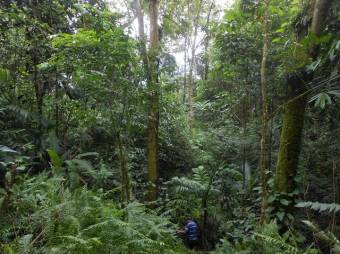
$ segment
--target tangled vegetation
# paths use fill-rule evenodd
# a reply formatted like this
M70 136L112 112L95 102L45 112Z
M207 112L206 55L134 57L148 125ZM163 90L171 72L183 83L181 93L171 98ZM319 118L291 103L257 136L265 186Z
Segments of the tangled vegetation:
M2 0L0 7L0 253L9 254L129 254L140 253L283 254L340 254L339 196L340 184L339 156L340 152L340 86L340 2L335 0L38 0ZM190 239L188 219L198 225L197 240Z

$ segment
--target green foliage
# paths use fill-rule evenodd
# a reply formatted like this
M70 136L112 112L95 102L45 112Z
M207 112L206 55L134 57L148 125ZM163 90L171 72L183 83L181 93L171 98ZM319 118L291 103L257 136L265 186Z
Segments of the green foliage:
M315 225L311 222L307 220L304 220L303 223L304 223L314 232L314 236L326 242L331 245L332 251L335 254L339 254L340 252L340 241L332 232L328 231L325 232L325 231L319 229L318 226Z
M336 214L336 213L340 212L340 205L338 204L333 203L331 204L315 202L298 202L300 203L296 204L296 207L302 208L306 208L314 210L319 212L323 212L332 214L332 213Z
M0 81L4 82L9 80L10 74L9 75L9 70L0 68Z
M293 242L289 242L290 237L289 234L282 236L278 233L278 226L275 222L271 222L249 236L242 239L233 244L229 242L224 240L216 251L215 253L248 254L254 253L263 254L278 254L282 253L291 254L316 254L318 253L316 249L310 248L302 250L295 245L297 244Z
M209 207L217 206L216 202L220 193L217 180L218 170L214 173L210 173L210 171L203 166L198 167L193 169L193 173L191 178L183 177L175 177L170 180L167 184L169 188L170 199L167 206L177 212L177 216L188 216L191 214L196 214L197 217L200 217L199 212L203 210L202 204L204 199L208 203Z
M56 168L58 169L62 167L62 162L60 158L56 152L50 149L47 150L47 151L51 159L52 165Z
M165 217L159 216L137 203L132 203L123 209L118 208L116 204L105 197L109 194L101 191L92 191L85 188L81 188L71 191L64 186L65 179L58 177L48 177L46 173L35 177L23 178L20 184L13 186L9 207L4 213L0 221L1 229L0 235L2 252L7 254L12 253L20 253L25 250L31 253L186 253L179 247L178 240L174 237L175 227Z
M332 104L332 101L331 96L338 97L340 97L340 91L338 90L331 90L333 91L322 92L317 94L310 99L309 102L314 102L314 106L316 107L320 107L321 109L325 109L326 106Z
M89 1L67 0L16 1L2 0L0 4L0 180L0 253L187 253L175 235L176 222L182 224L191 214L198 220L201 231L203 249L212 249L220 239L224 239L215 253L263 254L282 253L317 253L314 244L323 249L313 236L339 254L338 228L334 225L340 209L337 198L337 156L340 150L337 134L339 130L339 58L340 54L339 3L334 1L325 20L327 33L320 37L308 32L313 12L313 1L285 0L270 0L267 11L261 1L238 0L220 16L221 7L210 0L160 1L160 53L157 59L157 72L147 73L159 77L160 120L158 146L158 158L160 197L153 211L140 203L145 198L147 167L146 152L149 93L146 85L147 75L133 25L136 18L135 1L126 1L128 9L121 8L120 1L93 0ZM306 84L311 104L304 117L303 147L298 169L298 188L290 193L276 193L273 184L273 176L282 127L281 110L287 95L286 77L302 69L315 78ZM263 20L266 10L268 15L269 49L267 63L268 100L270 104L271 148L271 166L268 170L268 215L277 221L258 229L261 191L259 174L261 95L260 69L263 41ZM188 73L184 73L182 54L190 64L194 80L194 120L189 122L183 97L187 93ZM131 178L131 203L118 203L121 186L121 168L123 163ZM300 219L307 219L301 208L308 209L308 220L318 219L321 228L326 228L332 215L332 228L321 230L310 222L304 221L314 234L310 234ZM193 45L195 25L198 29L196 55L188 49ZM141 1L144 15L148 15L148 1ZM295 203L302 198L319 201ZM311 49L318 51L317 56L311 56Z

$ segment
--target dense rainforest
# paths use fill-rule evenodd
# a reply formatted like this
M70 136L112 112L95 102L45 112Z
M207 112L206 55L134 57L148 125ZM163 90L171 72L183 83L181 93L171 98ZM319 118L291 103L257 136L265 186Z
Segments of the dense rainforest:
M340 0L0 0L0 253L7 254L103 254L156 253L269 254L340 254Z

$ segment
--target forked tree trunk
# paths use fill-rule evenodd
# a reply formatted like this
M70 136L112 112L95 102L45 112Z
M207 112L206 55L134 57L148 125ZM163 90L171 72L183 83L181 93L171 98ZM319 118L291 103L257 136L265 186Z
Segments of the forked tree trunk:
M278 155L275 182L276 191L283 193L289 193L295 190L295 185L294 178L296 176L300 151L305 109L307 104L306 88L305 84L313 79L313 73L308 73L304 70L296 72L287 79L289 89L288 100L284 108L284 112L283 123L280 140L280 146ZM316 0L315 2L312 23L310 32L317 36L321 36L327 23L325 23L331 0ZM318 54L318 49L316 45L314 45L309 49L309 53L312 59L315 60Z
M159 95L158 66L157 57L159 49L159 40L158 17L158 12L159 4L158 0L149 0L150 24L150 39L149 62L149 69L148 92L149 99L148 120L148 125L147 130L148 134L147 147L147 155L148 177L149 184L148 197L148 201L153 201L157 199L158 193L157 183L158 181L158 171L157 167L158 153L158 139L159 117Z
M268 84L267 66L269 45L269 31L268 16L270 0L264 1L265 8L265 12L263 20L263 48L262 52L261 73L261 84L262 106L262 119L261 142L260 170L261 174L261 185L262 189L261 198L261 215L260 222L261 224L265 223L267 219L266 212L268 204L267 199L268 195L267 180L267 172L270 167L270 135L269 112Z

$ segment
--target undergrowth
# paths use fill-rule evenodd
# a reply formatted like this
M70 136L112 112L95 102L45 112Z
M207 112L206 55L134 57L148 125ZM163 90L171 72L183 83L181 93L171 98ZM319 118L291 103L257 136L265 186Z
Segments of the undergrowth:
M175 236L175 226L164 216L160 216L149 210L144 205L137 203L132 203L121 209L111 198L111 193L100 190L91 190L85 187L80 187L71 191L67 186L63 177L50 177L45 173L38 176L23 179L12 188L3 201L1 208L3 214L0 220L0 229L1 253L7 254L22 253L47 254L59 253L77 254L112 253L187 253L183 246Z

